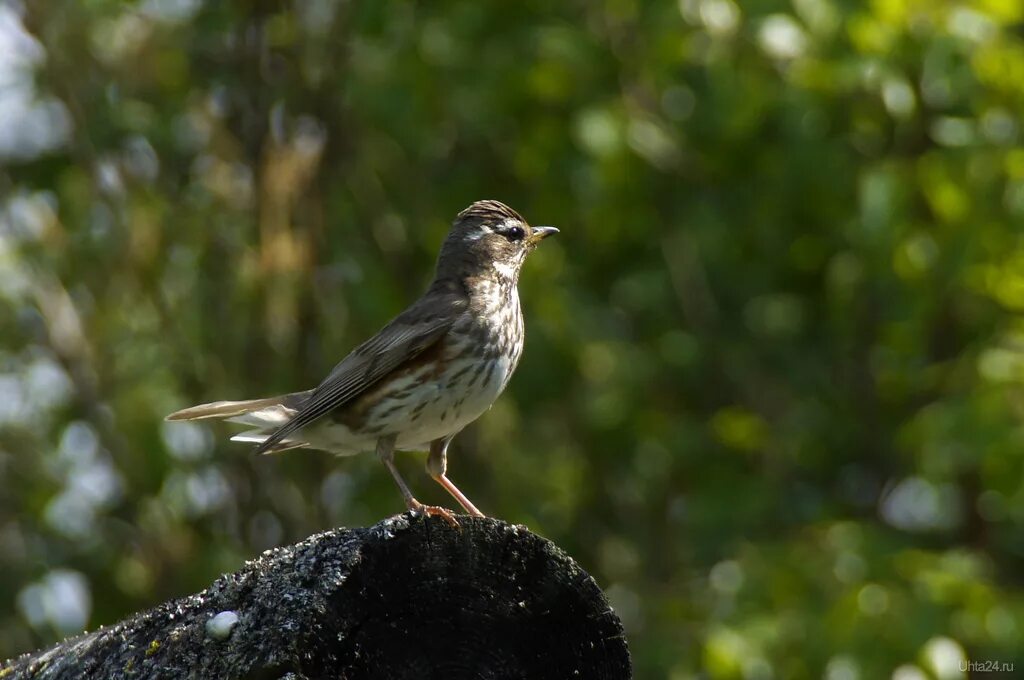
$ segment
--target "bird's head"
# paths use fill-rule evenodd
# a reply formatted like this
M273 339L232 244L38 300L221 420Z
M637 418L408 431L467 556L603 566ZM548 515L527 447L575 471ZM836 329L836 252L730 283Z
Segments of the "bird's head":
M542 240L559 231L551 226L531 227L521 215L501 202L490 200L477 201L458 214L442 248L438 269L454 269L451 273L466 275L481 275L517 281L520 269L526 257Z

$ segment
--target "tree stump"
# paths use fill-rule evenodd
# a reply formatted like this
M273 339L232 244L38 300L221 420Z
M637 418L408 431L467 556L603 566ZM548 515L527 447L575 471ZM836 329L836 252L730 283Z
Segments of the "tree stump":
M460 517L457 530L442 520L406 514L387 519L370 528L332 530L291 546L270 550L234 574L223 576L201 593L166 603L111 626L5 663L0 679L115 678L386 679L471 678L475 679L550 678L621 679L631 677L629 655L621 624L592 578L551 542L498 520Z

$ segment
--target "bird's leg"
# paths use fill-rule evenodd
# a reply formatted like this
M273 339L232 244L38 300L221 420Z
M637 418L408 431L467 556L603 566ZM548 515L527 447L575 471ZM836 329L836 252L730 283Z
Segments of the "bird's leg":
M378 440L377 447L377 454L392 475L401 492L409 510L431 516L439 516L454 527L458 528L459 524L450 511L442 507L424 505L414 498L408 486L400 474L394 463L394 449L396 436L392 435Z
M431 444L426 466L428 473L436 481L457 500L460 505L472 516L485 517L473 504L446 476L446 451L452 436L435 440Z
M395 436L391 436L382 438L377 442L377 453L380 459L389 471L397 484L409 509L414 509L420 505L413 496L409 488L397 469L394 463L394 452Z

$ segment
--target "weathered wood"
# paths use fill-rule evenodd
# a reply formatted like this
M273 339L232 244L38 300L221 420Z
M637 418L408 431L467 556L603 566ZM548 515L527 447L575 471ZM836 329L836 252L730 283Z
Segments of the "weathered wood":
M8 662L0 672L0 679L117 678L383 679L470 678L478 679L543 678L621 679L630 677L629 655L620 623L593 579L552 543L518 527L496 520L459 517L459 530L434 517L425 519L405 514L362 529L340 529L319 534L292 546L268 551L236 573L223 576L203 592L159 606L117 624Z

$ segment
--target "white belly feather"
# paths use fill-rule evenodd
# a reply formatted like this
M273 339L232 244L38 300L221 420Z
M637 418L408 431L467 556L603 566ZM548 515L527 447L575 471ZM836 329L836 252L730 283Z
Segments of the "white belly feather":
M444 375L421 384L429 369L410 374L392 387L397 394L410 385L418 385L401 399L385 399L373 409L359 432L354 432L344 424L326 419L310 425L294 438L309 441L310 446L343 455L373 450L380 438L396 434L396 448L400 450L426 450L432 441L457 433L485 412L501 394L511 375L512 367L508 357L503 356L488 360L474 382L473 378L477 371L477 361L472 364L455 362ZM451 381L447 376L456 376L464 368L462 375Z

